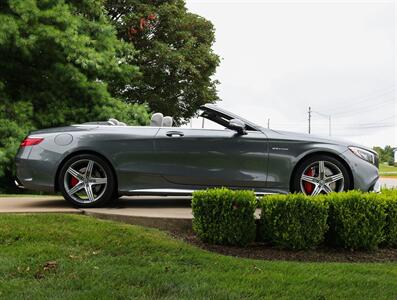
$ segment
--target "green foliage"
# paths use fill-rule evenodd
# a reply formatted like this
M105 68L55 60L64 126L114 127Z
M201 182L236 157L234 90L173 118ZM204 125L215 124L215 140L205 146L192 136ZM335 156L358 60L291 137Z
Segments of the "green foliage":
M234 191L223 188L218 189L210 189L203 191L198 191L194 192L192 202L192 209L194 217L193 222L193 229L201 240L216 244L237 245L246 245L254 241L256 232L256 227L254 215L256 207L256 201L255 194L251 191Z
M259 203L261 210L258 232L258 239L286 249L303 249L314 248L324 241L331 246L339 246L354 250L375 250L380 244L391 247L397 247L397 190L382 190L381 194L352 191L312 197L301 194L275 195L264 196ZM219 244L245 245L253 241L255 229L254 215L256 203L254 193L247 191L233 191L223 188L195 192L193 197L192 204L194 218L193 227L199 238L207 242Z
M330 206L329 215L329 222L330 230L328 236L328 240L331 244L340 246L351 249L357 249L374 250L385 238L384 230L386 225L385 196L372 193L364 193L357 191L349 191L351 192L334 193L327 196L327 200Z
M391 247L397 247L397 189L386 189L382 191L382 195L384 199L386 208L385 209L386 215L387 215L386 219L385 234L385 245Z
M126 120L129 125L133 126L148 125L150 121L150 114L148 113L148 109L146 104L136 104L138 103L133 104L125 103L121 101L117 100L113 100L113 106L102 106L100 110L97 113L97 119L104 120L111 118L115 118L119 120Z
M290 194L288 195L274 195L264 196L260 203L261 208L260 231L261 238L270 242L274 245L290 249L301 249L314 248L321 243L328 228L327 224L328 206L323 196L315 197L311 197L300 194Z
M389 145L388 145L384 147L386 148L382 148L378 146L374 147L373 149L378 153L379 157L379 162L382 163L386 163L391 166L394 164L394 152L395 150L396 152L397 148L394 148Z
M203 18L187 11L184 0L155 1L139 0L127 0L121 5L119 0L106 0L105 4L110 18L117 29L118 35L122 40L129 41L139 51L139 55L127 58L128 61L139 66L142 75L133 87L122 88L118 85L112 88L129 101L133 103L140 103L147 102L152 111L158 111L174 117L178 121L189 118L196 112L200 105L218 100L216 89L217 81L211 78L219 63L219 58L211 49L215 39L213 25Z
M125 122L135 124L144 124L148 122L147 108L124 104L109 92L108 84L124 86L138 76L138 68L125 60L135 54L132 45L119 40L103 9L101 1L33 0L20 1L16 0L0 1L0 176L12 177L12 161L20 141L30 130L108 118L118 116Z

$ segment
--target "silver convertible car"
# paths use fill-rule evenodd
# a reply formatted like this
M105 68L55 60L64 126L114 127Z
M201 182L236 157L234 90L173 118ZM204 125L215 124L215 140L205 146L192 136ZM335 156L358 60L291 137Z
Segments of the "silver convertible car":
M362 146L309 135L266 129L212 104L201 106L200 116L219 125L220 129L213 129L173 127L172 117L164 117L159 113L153 114L150 126L128 126L114 119L104 122L93 122L65 127L48 129L31 132L22 143L16 157L17 174L16 185L34 190L53 192L61 192L66 199L76 206L91 207L103 205L122 195L186 195L195 190L221 186L236 189L252 189L258 194L300 192L310 195L356 189L364 191L379 191L378 158L375 152Z

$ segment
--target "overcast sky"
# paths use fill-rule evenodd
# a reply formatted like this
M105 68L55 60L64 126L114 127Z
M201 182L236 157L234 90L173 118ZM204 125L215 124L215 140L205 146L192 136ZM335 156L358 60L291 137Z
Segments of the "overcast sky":
M396 5L394 1L324 1L320 0L312 1L288 1L186 0L189 10L210 20L215 25L216 35L215 52L221 56L222 60L215 77L220 80L219 95L222 100L219 105L266 127L270 117L270 128L302 132L308 132L307 112L309 105L317 113L313 113L312 126L312 134L328 135L328 119L318 113L331 115L333 137L348 139L369 146L391 144L396 146L397 142L396 53Z

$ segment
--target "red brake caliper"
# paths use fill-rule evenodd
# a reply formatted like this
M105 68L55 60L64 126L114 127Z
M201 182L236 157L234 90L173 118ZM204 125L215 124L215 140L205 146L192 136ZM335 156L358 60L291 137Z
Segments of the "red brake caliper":
M71 178L70 183L72 189L79 181L78 180L78 179L73 176L71 176Z
M312 191L313 193L314 186L313 184L305 181L304 183L304 187L306 194L311 195ZM313 176L313 172L312 168L310 168L306 171L305 175L309 176Z

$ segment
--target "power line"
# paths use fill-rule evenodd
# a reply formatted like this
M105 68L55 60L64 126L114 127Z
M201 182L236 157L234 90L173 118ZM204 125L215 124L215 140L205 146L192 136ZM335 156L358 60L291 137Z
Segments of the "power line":
M359 123L343 123L339 122L336 124L334 124L334 126L349 125L368 125L381 123L384 121L392 119L396 119L397 122L397 116L395 115L393 115L376 121L371 122ZM299 121L301 122L274 122L271 124L280 125L297 125L306 126L307 123L303 121ZM329 124L327 123L318 123L315 125L320 125L320 126L324 125L324 126Z
M336 113L332 113L332 115L337 116L350 115L354 115L360 113L360 114L366 112L376 110L385 105L391 102L396 101L394 100L396 99L392 98L380 103L378 102L371 105L362 107L356 108L352 110L348 110L343 112Z
M316 111L312 111L315 113L321 116L328 118L329 132L329 136L331 136L331 115L322 113Z
M357 97L349 99L339 99L339 100L344 102L344 103L348 102L350 104L348 105L343 105L342 107L334 108L336 107L326 110L332 113L338 113L338 111L342 110L346 110L346 108L354 109L358 105L369 101L373 101L374 98L378 98L385 95L395 91L395 86L390 86L392 87L376 90L363 97ZM339 102L337 99L336 101L332 101L335 102ZM356 99L360 101L355 101Z

